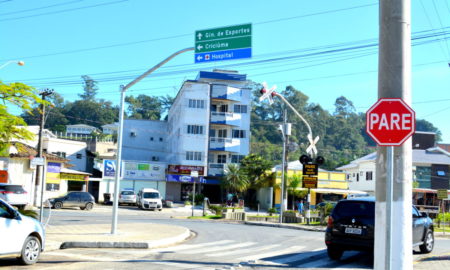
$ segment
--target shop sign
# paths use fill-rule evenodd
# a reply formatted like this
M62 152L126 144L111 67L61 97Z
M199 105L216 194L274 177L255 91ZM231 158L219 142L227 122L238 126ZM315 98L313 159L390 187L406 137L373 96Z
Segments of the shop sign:
M0 183L8 183L8 171L4 170L0 170Z
M60 175L61 167L61 163L49 162L47 164L46 183L59 184L61 180Z
M89 180L89 176L88 175L74 174L65 173L61 173L60 176L61 180L78 181L87 181Z
M123 168L124 179L140 180L144 180L163 181L164 179L165 173L164 169L161 165L143 162L132 162L124 161L124 170Z
M198 173L201 177L202 176L204 175L204 168L203 166L199 166L179 165L168 165L168 174L190 175L192 171L198 171Z

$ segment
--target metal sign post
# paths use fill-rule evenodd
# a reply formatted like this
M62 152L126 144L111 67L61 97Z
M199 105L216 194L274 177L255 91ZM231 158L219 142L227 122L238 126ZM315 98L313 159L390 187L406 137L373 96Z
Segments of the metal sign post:
M195 181L198 176L198 171L191 171L191 177L193 181L193 185L192 200L192 217L194 216L195 200L195 191L196 193L195 189L196 181Z
M393 200L392 193L394 177L394 161L393 163L394 155L394 146L387 146L387 166L386 189L386 244L387 242L386 251L386 259L385 264L386 262L385 270L392 270L391 260L392 256L392 223L392 204Z

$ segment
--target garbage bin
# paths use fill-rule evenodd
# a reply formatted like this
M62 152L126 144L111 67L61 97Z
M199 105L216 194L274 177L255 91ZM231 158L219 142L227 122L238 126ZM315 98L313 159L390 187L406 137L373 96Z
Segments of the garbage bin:
M111 203L111 193L105 193L103 194L104 200L104 204L108 204Z

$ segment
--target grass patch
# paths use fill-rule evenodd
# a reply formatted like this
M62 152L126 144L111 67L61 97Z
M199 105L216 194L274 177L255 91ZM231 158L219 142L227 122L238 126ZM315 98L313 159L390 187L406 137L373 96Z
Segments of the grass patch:
M209 215L205 216L200 216L188 217L188 219L208 219L206 220L214 219L212 220L216 219L220 219L223 217L220 215Z
M437 232L443 232L444 230L444 228L441 226L440 228L436 227L434 227L434 231ZM450 227L445 226L447 227L445 227L445 232L446 232L450 233Z
M319 221L313 221L315 222L310 222L310 224L309 225L305 222L301 223L297 223L301 225L315 226L320 226L321 225Z

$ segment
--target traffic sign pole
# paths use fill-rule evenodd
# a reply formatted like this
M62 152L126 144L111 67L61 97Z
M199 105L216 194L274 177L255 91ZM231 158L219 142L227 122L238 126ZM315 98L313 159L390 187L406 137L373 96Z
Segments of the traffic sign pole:
M386 241L387 245L386 250L386 259L385 264L386 262L385 270L392 270L391 264L392 254L392 213L392 205L393 201L392 196L392 189L394 178L394 161L393 163L394 155L394 146L387 146L387 165L386 200Z
M411 139L406 139L398 146L393 149L393 177L391 182L392 186L392 202L391 206L392 216L396 216L389 226L386 214L388 201L387 194L387 165L388 151L387 147L379 146L377 150L376 173L376 202L374 264L374 270L381 270L388 269L386 265L395 270L413 270L412 257L412 146ZM411 8L411 0L381 0L380 4L379 27L378 92L378 98L400 98L407 104L411 104L411 18L410 14ZM386 229L390 227L391 242L386 241ZM387 119L397 121L396 115L392 116ZM390 249L392 255L388 258L386 252ZM388 127L398 127L394 124Z

